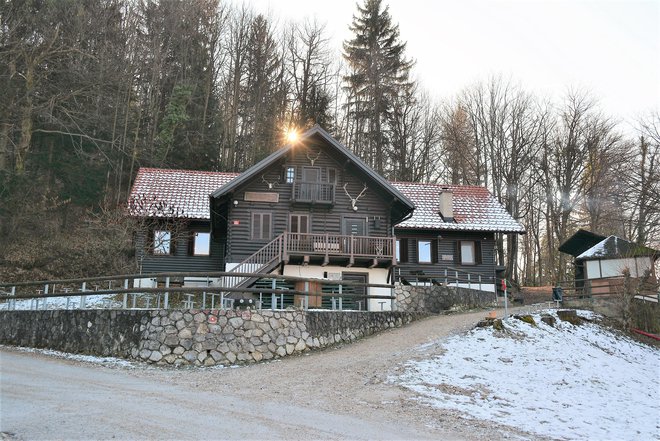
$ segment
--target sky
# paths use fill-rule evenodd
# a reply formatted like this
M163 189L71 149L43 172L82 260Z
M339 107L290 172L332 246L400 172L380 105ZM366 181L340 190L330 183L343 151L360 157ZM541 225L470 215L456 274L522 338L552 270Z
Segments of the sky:
M517 1L483 0L383 0L388 5L394 22L399 24L401 39L407 43L407 56L417 61L413 74L437 100L450 99L463 89L492 75L499 75L542 97L559 103L570 89L587 91L597 98L604 113L628 124L660 108L660 0L633 1L537 0ZM325 26L339 57L342 41L351 37L349 25L357 8L354 0L245 0L259 13L267 14L279 23L315 18Z

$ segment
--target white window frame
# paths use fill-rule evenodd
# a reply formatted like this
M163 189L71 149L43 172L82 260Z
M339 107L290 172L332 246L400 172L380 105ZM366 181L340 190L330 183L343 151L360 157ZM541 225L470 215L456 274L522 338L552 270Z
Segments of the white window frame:
M153 246L153 255L170 255L172 250L172 234L170 230L165 229L153 230L152 242Z
M461 240L459 246L460 244L461 258L461 265L476 265L477 260L476 259L476 241L470 240ZM464 250L464 246L470 246L472 259L471 261L467 261L465 255Z
M285 168L285 180L287 184L292 184L295 180L295 176L296 172L295 171L295 167L290 166Z
M253 212L251 216L250 235L252 240L270 240L272 237L273 228L272 227L273 217L272 213L268 212ZM258 235L255 235L254 227L255 225L255 220L258 216L260 220L259 229ZM267 233L269 234L264 234L264 217L268 215L268 228Z
M211 241L210 232L204 231L195 231L193 237L193 251L192 256L210 256ZM198 250L198 239L199 235L204 235L208 237L208 238L205 244L206 245L205 250Z
M432 256L433 252L432 241L431 239L418 239L417 244L417 251L418 263L432 263ZM422 244L428 244L428 260L422 260Z

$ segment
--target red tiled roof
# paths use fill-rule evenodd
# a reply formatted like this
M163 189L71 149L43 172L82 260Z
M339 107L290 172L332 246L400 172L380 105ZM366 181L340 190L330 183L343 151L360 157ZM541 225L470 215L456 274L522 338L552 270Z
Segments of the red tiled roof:
M393 182L393 186L415 203L415 209L411 218L398 224L399 228L474 231L488 231L508 233L525 233L522 225L516 221L490 193L485 187L475 186L447 185L400 182ZM439 198L442 188L447 188L453 191L453 222L444 222L439 213Z
M415 209L411 218L398 224L398 228L476 231L487 231L521 233L525 231L522 225L512 218L485 187L392 182L393 186L415 204ZM136 177L129 200L129 213L136 216L173 217L196 219L210 219L209 195L239 175L239 173L210 172L186 170L174 170L151 168L141 168ZM439 205L439 196L442 188L450 188L453 193L454 222L444 222L438 211Z
M230 173L184 170L176 170L152 168L140 168L133 184L128 203L128 213L135 216L164 217L173 217L195 219L210 219L210 208L209 195L239 175L238 173Z

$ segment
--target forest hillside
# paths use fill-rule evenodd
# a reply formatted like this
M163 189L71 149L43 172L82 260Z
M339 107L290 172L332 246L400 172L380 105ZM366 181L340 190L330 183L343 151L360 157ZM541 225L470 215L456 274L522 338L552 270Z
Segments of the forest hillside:
M0 7L0 281L110 274L134 270L131 222L122 211L134 177L140 166L241 172L283 144L288 130L304 130L317 122L389 180L485 185L526 228L527 235L498 239L498 260L509 267L510 277L528 285L545 284L570 277L569 259L557 252L557 246L580 227L604 234L614 234L650 246L660 247L660 114L641 116L633 132L601 111L596 97L567 85L566 96L554 102L535 96L514 80L492 75L450 97L432 97L414 77L415 59L425 54L411 54L387 5L379 0L365 0L357 5L342 52L332 49L323 23L308 20L280 25L244 5L211 0L1 0Z

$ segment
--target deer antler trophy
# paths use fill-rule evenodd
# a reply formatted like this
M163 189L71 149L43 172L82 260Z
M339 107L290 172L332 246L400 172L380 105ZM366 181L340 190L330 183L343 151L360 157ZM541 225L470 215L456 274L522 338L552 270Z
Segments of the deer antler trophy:
M279 180L277 181L270 182L265 179L264 175L261 176L263 182L267 184L269 189L273 189L273 188L276 183L279 183Z
M347 190L347 183L345 183L343 187L344 190L347 195L351 201L351 204L353 211L357 211L358 209L357 205L356 205L359 199L363 196L367 189L368 188L366 184L364 184L364 187L357 197L353 198Z
M318 160L321 154L321 151L319 151L317 155L314 158L310 157L309 153L306 153L306 156L309 161L310 161L312 167L313 166L314 166L315 161Z

